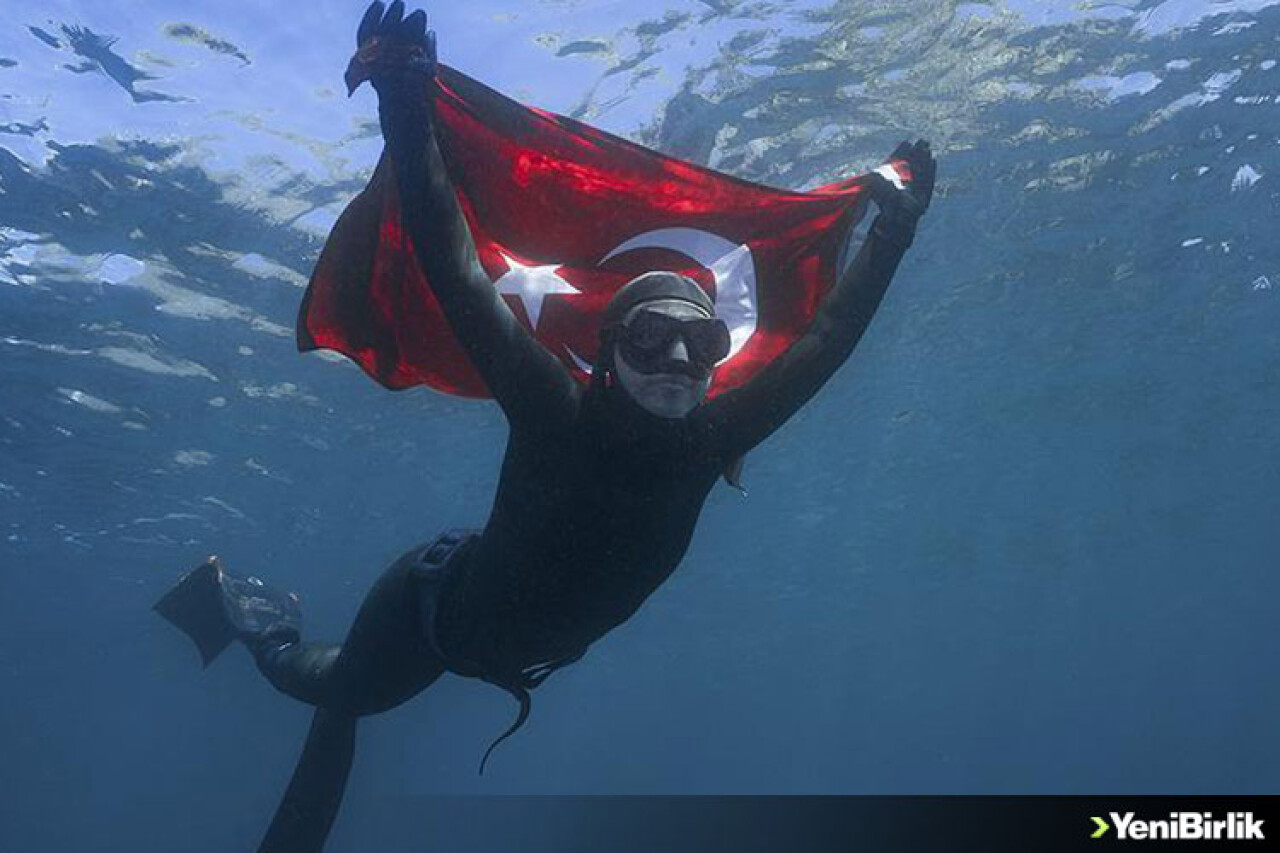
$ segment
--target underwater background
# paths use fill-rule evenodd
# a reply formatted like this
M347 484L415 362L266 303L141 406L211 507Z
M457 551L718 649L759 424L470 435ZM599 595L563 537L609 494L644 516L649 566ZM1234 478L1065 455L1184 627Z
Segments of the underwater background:
M514 717L510 697L482 683L447 677L411 704L361 724L355 770L328 851L570 848L590 809L540 812L548 825L484 846L485 800L435 800L421 795L799 793L1275 793L1280 787L1280 565L1280 2L1273 0L890 2L747 0L478 0L426 5L445 62L514 97L750 180L803 189L876 166L902 138L929 137L939 158L939 192L881 310L853 358L815 400L747 460L747 498L723 486L713 491L686 562L638 615L537 691L531 723L476 776L482 750ZM419 390L387 392L339 357L296 353L292 328L304 284L335 216L365 182L381 148L373 92L346 99L341 80L364 2L78 2L0 7L0 850L224 852L254 848L293 769L310 710L272 691L237 647L203 673L193 646L149 609L178 576L207 555L301 594L309 637L341 637L372 580L395 556L449 526L479 526L488 512L506 432L497 406Z

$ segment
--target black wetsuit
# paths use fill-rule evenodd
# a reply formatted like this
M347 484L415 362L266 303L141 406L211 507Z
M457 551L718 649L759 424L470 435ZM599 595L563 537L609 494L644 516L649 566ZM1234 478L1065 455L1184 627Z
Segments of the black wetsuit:
M686 552L705 499L721 473L801 406L846 358L865 325L849 278L823 305L822 317L809 334L745 387L718 396L681 419L660 419L635 404L621 385L596 382L583 390L558 360L533 340L495 296L477 298L449 285L435 288L442 302L472 303L470 318L490 317L464 331L472 346L484 348L503 380L488 382L510 421L510 436L493 509L482 535L465 555L445 591L438 620L438 639L447 652L490 667L528 666L576 654L629 617L670 575Z
M636 405L618 383L605 381L601 364L585 389L523 326L496 291L479 262L429 123L431 109L420 80L382 81L379 88L384 137L396 166L403 218L417 255L452 328L510 423L510 435L492 512L482 532L455 553L444 573L422 571L419 547L389 568L370 593L343 646L303 643L255 649L259 664L275 686L320 708L299 769L262 849L314 849L282 838L324 838L349 764L354 716L385 710L410 698L449 669L521 690L521 679L542 665L567 662L632 615L674 570L686 552L705 499L721 473L793 415L849 357L881 300L906 245L872 234L824 301L806 334L743 386L703 403L684 419L660 419ZM423 599L436 611L424 622Z

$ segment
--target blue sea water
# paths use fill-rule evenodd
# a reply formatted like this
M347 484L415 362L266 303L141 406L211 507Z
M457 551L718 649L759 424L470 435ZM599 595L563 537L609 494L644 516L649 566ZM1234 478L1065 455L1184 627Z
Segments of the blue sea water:
M870 332L831 385L748 460L749 497L714 491L685 564L639 614L537 692L533 721L476 777L478 755L514 712L508 696L476 682L447 678L409 706L363 724L355 772L329 850L428 849L371 845L387 803L409 794L1276 792L1280 785L1279 577L1280 535L1280 3L1270 0L891 2L747 0L482 0L430 8L444 61L518 98L751 180L800 189L871 167L905 137L928 136L939 156L939 195ZM345 99L340 80L363 4L322 0L300 6L106 1L3 6L0 26L0 850L230 851L253 848L291 772L310 714L271 690L238 648L202 673L190 644L149 610L177 576L208 554L302 594L309 635L340 637L376 573L410 544L486 517L506 431L496 407L424 391L386 392L342 360L296 353L291 329L306 278L335 215L364 183L381 147L372 92ZM422 837L465 850L468 830L441 809Z

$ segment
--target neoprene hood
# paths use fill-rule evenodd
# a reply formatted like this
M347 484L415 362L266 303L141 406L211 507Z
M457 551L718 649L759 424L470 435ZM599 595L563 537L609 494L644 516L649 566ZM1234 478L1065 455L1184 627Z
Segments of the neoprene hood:
M711 317L715 317L714 304L706 292L690 278L678 273L663 271L652 271L634 278L616 292L604 310L601 321L601 331L620 324L630 311L639 304L650 301L664 299L674 299L688 302L702 309Z

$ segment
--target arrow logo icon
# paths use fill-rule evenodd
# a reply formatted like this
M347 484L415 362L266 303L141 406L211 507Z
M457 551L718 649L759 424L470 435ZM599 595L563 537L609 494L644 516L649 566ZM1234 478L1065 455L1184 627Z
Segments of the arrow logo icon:
M1106 821L1099 817L1095 816L1091 818L1097 826L1097 828L1090 837L1094 839L1102 837L1110 828Z

